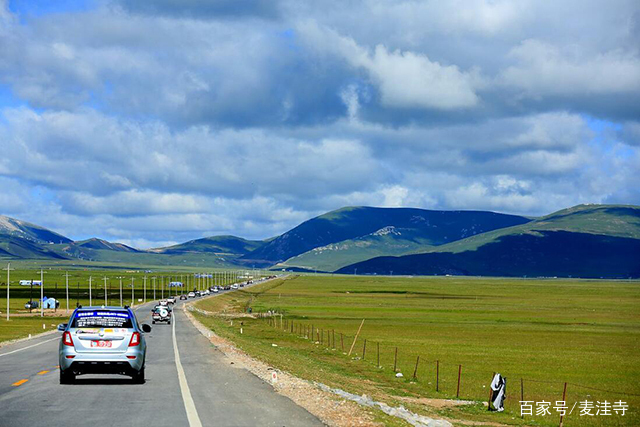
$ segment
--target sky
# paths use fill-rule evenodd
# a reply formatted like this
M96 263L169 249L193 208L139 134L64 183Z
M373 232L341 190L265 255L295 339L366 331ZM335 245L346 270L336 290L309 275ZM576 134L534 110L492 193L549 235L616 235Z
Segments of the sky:
M359 205L457 210L483 210L537 216L582 203L640 204L640 3L636 1L457 0L445 1L365 0L59 0L0 0L0 213L50 228L76 240L95 236L145 249L212 235L231 234L257 240L277 235L312 217L345 206Z

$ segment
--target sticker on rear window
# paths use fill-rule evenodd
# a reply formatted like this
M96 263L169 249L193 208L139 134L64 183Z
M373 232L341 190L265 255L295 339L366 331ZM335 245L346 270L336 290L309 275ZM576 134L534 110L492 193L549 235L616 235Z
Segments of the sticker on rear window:
M124 328L132 328L132 322L128 312L98 311L83 311L76 313L72 326L72 327L81 328L93 327Z

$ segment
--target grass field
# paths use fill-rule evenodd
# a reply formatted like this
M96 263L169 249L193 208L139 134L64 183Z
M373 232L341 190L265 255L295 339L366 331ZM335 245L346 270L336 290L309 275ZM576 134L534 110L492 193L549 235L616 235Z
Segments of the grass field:
M401 404L414 410L462 420L491 421L508 424L558 425L559 416L553 407L562 397L564 383L568 382L566 399L570 408L578 401L624 401L630 406L625 415L579 417L579 402L571 415L565 418L565 425L639 425L640 391L640 283L575 280L531 280L480 278L409 278L300 276L197 302L197 307L212 312L226 311L226 317L197 315L200 320L250 353L294 374L360 394L364 393L391 404ZM506 409L504 413L488 413L482 403L490 396L488 386L494 371L508 378ZM459 398L478 401L472 405L432 409L422 404L421 398L456 398L459 366L462 370ZM525 400L552 402L551 415L520 418L521 378ZM228 314L234 311L245 311L249 306L255 313L270 310L282 314L282 328L278 316L269 320L236 319L232 327ZM366 319L352 356L345 356L362 319ZM396 346L398 350L397 369L405 375L396 379L393 369ZM314 340L303 338L313 325ZM417 380L411 379L419 355ZM436 388L436 360L439 364L438 392ZM337 337L334 351L333 330ZM239 335L240 321L244 334ZM367 342L364 356L364 338Z
M24 308L25 303L32 299L36 301L40 300L40 286L19 286L19 280L40 280L41 276L40 270L16 268L11 270L10 303L10 321L6 321L6 297L7 293L6 280L6 269L0 277L0 342L12 339L21 338L53 328L51 324L63 322L67 317L67 290L66 285L68 272L69 315L78 304L88 306L90 302L94 305L104 305L106 296L106 305L120 305L120 283L122 279L122 305L132 305L185 292L194 288L202 289L217 284L232 283L236 274L229 271L216 271L216 279L194 278L193 273L182 271L165 271L155 270L150 273L142 271L107 269L76 270L44 269L44 296L57 299L60 304L58 309L44 310L46 315L44 319L45 329L42 328L43 320L40 316L40 309L34 309L29 317L29 311ZM170 289L167 284L172 281L182 281L186 286L181 290ZM91 299L90 301L89 282L91 278Z

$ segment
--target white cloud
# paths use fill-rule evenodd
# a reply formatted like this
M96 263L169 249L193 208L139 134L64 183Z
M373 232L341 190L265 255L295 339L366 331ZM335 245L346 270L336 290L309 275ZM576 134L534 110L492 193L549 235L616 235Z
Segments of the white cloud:
M640 58L637 51L633 52L618 49L599 53L586 50L578 46L569 46L562 49L557 46L530 38L511 50L511 56L516 60L516 64L505 69L501 76L505 85L518 87L524 90L529 97L539 98L546 95L589 94L601 94L635 92L640 92Z
M317 214L347 205L408 206L442 209L488 209L527 214L542 214L580 202L640 203L637 178L640 174L638 40L638 2L627 0L606 4L596 1L446 1L378 0L310 2L283 0L266 10L261 0L243 12L239 2L224 2L226 11L213 13L207 2L156 1L116 6L99 2L85 11L34 14L27 19L9 12L6 0L0 0L0 181L3 212L81 238L93 235L148 246L222 233L260 239L280 233Z
M480 101L475 91L482 83L477 69L462 73L456 65L445 65L430 60L425 54L396 50L390 52L384 45L379 44L371 51L357 44L353 39L343 36L332 30L318 26L315 22L310 21L299 26L299 30L307 40L310 46L322 52L338 55L354 67L364 69L380 91L382 104L389 107L404 108L420 108L450 110L475 106Z

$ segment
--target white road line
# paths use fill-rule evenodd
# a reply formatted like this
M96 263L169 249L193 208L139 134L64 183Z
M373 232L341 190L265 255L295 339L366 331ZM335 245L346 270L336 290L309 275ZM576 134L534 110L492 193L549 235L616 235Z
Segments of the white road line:
M60 338L58 337L43 341L39 343L9 352L1 354L0 353L0 357L6 356L11 354L25 350L54 340L59 340Z
M192 397L180 359L176 337L175 329L176 327L176 316L173 316L172 323L172 336L173 340L175 361L178 373L178 378L182 396L190 427L202 427L201 421L200 421L195 404Z

